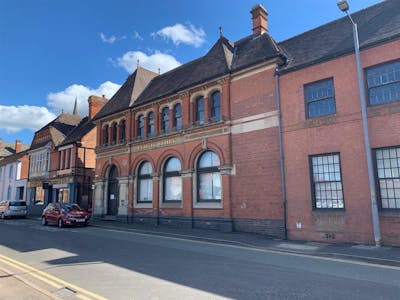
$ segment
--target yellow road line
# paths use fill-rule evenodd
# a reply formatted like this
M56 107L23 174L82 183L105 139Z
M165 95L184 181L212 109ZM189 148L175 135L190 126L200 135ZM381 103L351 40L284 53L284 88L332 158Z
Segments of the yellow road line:
M73 290L80 293L91 297L98 300L109 300L104 297L84 289L80 287L65 281L48 273L41 271L40 270L18 261L0 254L0 259L17 268L22 270L25 269L24 271L28 270L32 271L29 274L45 282L52 282L48 280L55 281L51 283L56 282L60 284L59 288L68 287Z
M22 271L26 274L28 274L33 277L42 281L52 286L57 289L61 289L63 286L56 283L45 278L44 277L34 273L33 271L27 271L27 269L14 264L15 263L12 263L7 260L3 259L1 255L0 256L0 261L6 264L10 265L10 266Z
M0 267L0 270L4 272L9 275L10 275L23 283L28 286L49 297L50 298L58 300L62 300L62 299L48 291L38 286L29 280L25 278L20 275L18 275L11 271L3 267Z

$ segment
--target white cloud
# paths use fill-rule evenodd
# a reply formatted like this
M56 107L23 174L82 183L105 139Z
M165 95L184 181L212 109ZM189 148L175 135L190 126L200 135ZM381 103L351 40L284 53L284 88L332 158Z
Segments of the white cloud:
M103 42L113 44L116 40L117 39L116 36L112 35L113 36L108 37L103 33L101 33L99 34L101 39Z
M154 54L148 55L140 51L130 51L125 53L122 57L118 58L116 64L124 69L130 73L134 72L137 66L137 62L139 59L139 65L154 72L158 73L158 68L160 68L161 73L163 73L179 66L182 64L173 57L174 56L156 51Z
M108 37L103 33L99 33L99 35L101 39L104 43L107 43L112 44L117 41L126 39L126 36L116 37L118 36L112 35Z
M24 129L29 129L35 131L39 129L50 122L56 118L56 115L49 111L47 108L43 107L23 105L24 106L0 106L0 115L5 117L0 118L0 128L4 129L8 132L15 133Z
M160 30L156 33L151 34L154 36L158 35L164 38L164 39L168 39L172 40L175 45L179 45L181 43L193 46L197 48L204 44L206 40L205 41L206 34L202 28L197 28L193 25L189 23L188 26L178 23L173 26L168 26Z
M132 38L133 39L143 40L142 36L136 31L133 31Z
M88 104L87 100L89 96L94 95L99 95L97 96L105 95L106 98L110 99L120 87L120 85L114 83L107 81L103 83L97 88L93 89L84 85L74 84L66 88L65 90L53 93L50 93L47 97L48 100L47 103L51 110L58 114L63 110L67 113L72 113L76 96L78 100L78 111L80 115L84 116L88 115Z

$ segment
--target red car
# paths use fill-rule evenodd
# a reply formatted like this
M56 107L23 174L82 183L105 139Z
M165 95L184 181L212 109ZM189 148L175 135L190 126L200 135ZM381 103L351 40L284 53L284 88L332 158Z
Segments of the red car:
M41 222L43 226L44 226L50 223L56 224L60 228L66 225L80 225L87 226L90 218L90 213L82 209L79 205L75 204L55 203L50 203L44 210L42 214Z

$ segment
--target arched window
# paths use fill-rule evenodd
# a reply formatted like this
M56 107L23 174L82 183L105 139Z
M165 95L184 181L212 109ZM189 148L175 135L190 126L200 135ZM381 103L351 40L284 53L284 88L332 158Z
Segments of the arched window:
M171 157L166 161L163 172L163 202L177 202L182 200L182 179L180 174L181 168L181 164L179 160L175 157Z
M203 153L200 157L197 164L197 180L198 202L220 202L222 198L221 197L221 176L219 171L220 161L217 155L213 151L208 150Z
M148 128L147 132L148 136L153 136L155 132L154 121L154 112L149 112L148 115L148 119L147 117L148 123Z
M197 97L195 104L196 116L196 120L195 120L197 124L204 124L204 99L203 97L199 97L198 99Z
M114 165L110 168L108 176L107 201L107 215L117 215L118 211L118 192L119 194L118 187L118 171L115 165Z
M152 171L152 167L150 163L151 162L145 161L140 164L138 172L137 196L137 202L143 203L144 202L151 202L153 199L153 180L151 176Z
M123 119L120 123L120 139L119 137L120 143L124 143L125 142L126 134L126 121L124 120Z
M103 145L108 145L109 141L109 126L107 125L106 124L104 128L103 139Z
M117 140L117 123L113 123L112 126L112 141L111 139L112 144L116 144Z
M179 103L175 105L173 111L174 115L173 124L174 129L178 130L182 128L182 120L181 103L180 105Z
M144 138L144 116L142 115L140 115L137 120L137 137L140 138Z
M163 133L165 133L169 131L169 109L168 107L164 107L162 110L162 120L161 129Z
M219 121L221 118L221 99L220 92L218 91L216 92L214 92L211 96L211 119L214 121Z

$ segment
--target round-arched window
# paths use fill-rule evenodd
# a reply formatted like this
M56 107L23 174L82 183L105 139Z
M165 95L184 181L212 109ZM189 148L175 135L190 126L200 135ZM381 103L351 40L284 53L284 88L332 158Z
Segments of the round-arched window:
M137 137L140 138L144 138L144 117L145 116L141 115L138 117L137 124Z
M174 113L173 126L175 130L178 130L182 128L182 117L181 104L179 103L175 105L173 111Z
M137 192L138 198L137 202L142 203L147 202L151 202L153 199L153 180L151 176L151 174L153 170L150 162L146 161L140 164L138 172L138 177Z
M123 119L120 123L120 135L119 139L120 143L124 143L125 142L126 134L126 121L124 120Z
M154 112L149 112L148 115L148 126L147 135L149 136L153 136L155 132L154 121Z
M112 126L112 144L116 144L117 140L117 123L113 123Z
M163 133L167 133L169 130L169 109L168 107L164 107L162 110L162 118L161 129Z
M208 150L203 153L199 158L197 165L197 192L198 190L197 201L200 202L220 202L222 198L222 194L221 177L219 169L220 165L220 161L217 155L212 151Z
M220 121L221 117L221 96L219 91L215 92L211 95L211 119L214 121Z
M103 134L103 145L108 145L109 141L109 125L105 125L103 131L104 129Z
M164 166L163 175L163 202L177 202L182 200L182 180L180 172L181 170L181 164L179 160L175 157L170 157L166 162Z
M200 98L197 98L195 103L196 113L196 120L195 120L197 124L204 124L204 98L202 97L198 97Z

